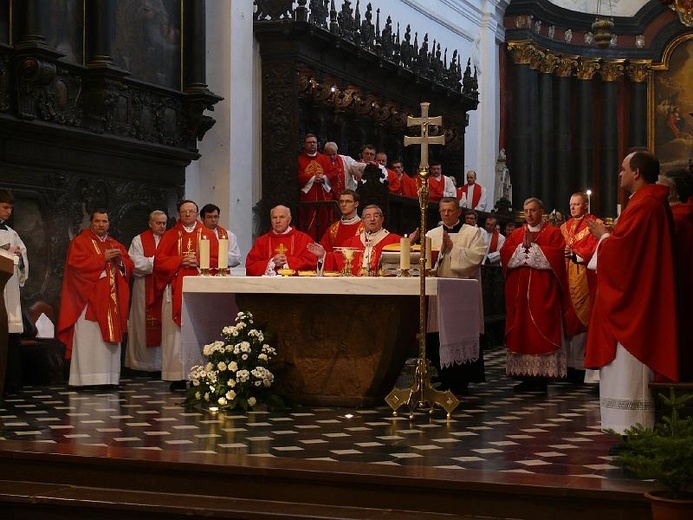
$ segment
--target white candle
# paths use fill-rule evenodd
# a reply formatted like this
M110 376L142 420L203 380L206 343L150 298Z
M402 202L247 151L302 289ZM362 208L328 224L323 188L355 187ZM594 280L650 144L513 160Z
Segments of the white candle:
M220 238L218 241L219 245L218 262L218 269L224 269L228 268L228 258L229 242L228 238Z
M591 213L591 197L592 193L590 189L587 189L586 192L588 204L588 214Z
M410 257L411 247L410 240L406 234L405 236L400 239L400 269L405 270L410 269Z
M210 265L210 240L203 236L199 242L199 265L200 269L205 270L209 269Z
M621 212L621 204L617 204L616 210L617 216L617 217L620 216Z
M425 247L426 265L426 269L431 269L432 265L432 249L431 238L429 237L425 237Z

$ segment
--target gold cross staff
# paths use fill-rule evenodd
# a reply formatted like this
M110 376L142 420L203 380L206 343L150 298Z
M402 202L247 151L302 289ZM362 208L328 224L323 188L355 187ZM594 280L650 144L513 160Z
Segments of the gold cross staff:
M407 116L407 127L421 125L421 135L418 137L404 136L404 147L408 146L412 144L421 144L421 159L419 168L428 170L428 144L436 144L445 145L445 135L429 137L429 125L442 125L442 116L429 117L428 114L430 103L426 102L420 103L421 109L421 117L417 117Z

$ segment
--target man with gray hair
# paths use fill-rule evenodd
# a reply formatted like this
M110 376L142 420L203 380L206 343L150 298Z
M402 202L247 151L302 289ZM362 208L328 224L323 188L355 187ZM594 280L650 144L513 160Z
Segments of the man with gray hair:
M161 365L162 297L155 297L155 284L152 276L155 254L161 238L166 231L167 217L166 213L160 210L155 210L150 213L148 221L148 229L133 238L128 253L134 264L132 295L131 306L128 325L128 341L125 360L125 366L131 369L149 372L156 372L161 371Z
M331 141L324 145L323 152L329 159L332 165L332 169L329 174L332 182L332 188L335 194L339 194L346 189L355 190L357 181L361 176L366 164L357 161L349 156L338 154L338 146L335 142Z
M523 381L514 388L518 392L539 391L545 393L549 379L564 379L567 374L563 324L564 312L572 311L567 299L569 297L564 257L565 241L559 229L543 220L544 203L536 198L530 198L523 202L525 225L515 230L506 240L500 252L502 266L505 277L506 322L505 333L505 344L508 349L506 371L507 375Z

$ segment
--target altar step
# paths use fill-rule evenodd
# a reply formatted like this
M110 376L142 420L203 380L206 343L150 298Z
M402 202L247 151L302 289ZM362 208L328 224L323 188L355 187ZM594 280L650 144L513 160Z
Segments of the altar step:
M128 518L258 518L317 519L326 518L399 520L405 518L436 519L453 518L495 520L510 519L553 520L650 520L649 506L642 494L650 486L640 481L621 486L599 479L468 470L464 471L412 466L390 467L386 465L347 463L256 457L206 457L202 454L168 454L154 451L78 446L40 446L11 441L0 452L0 475L15 479L0 481L0 508L3 519L121 519L126 512Z

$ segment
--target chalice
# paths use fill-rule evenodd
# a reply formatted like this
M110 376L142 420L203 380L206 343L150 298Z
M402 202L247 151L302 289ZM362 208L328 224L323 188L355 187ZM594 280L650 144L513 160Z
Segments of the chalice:
M341 276L349 277L353 276L352 271L352 263L355 253L362 251L359 249L348 247L339 247L333 249L336 251L340 251L344 259L345 263L344 267L341 273Z

